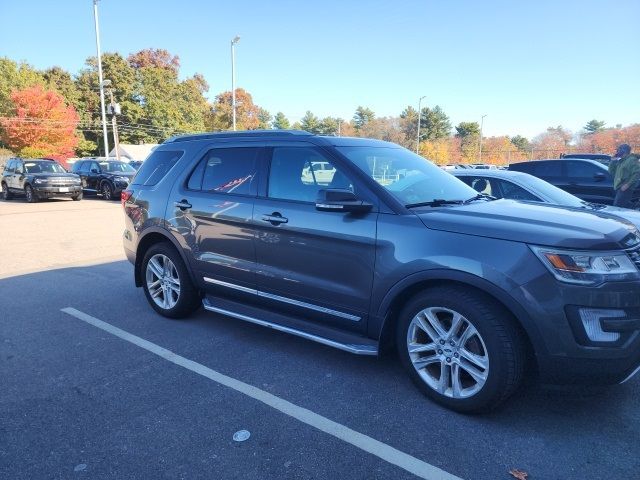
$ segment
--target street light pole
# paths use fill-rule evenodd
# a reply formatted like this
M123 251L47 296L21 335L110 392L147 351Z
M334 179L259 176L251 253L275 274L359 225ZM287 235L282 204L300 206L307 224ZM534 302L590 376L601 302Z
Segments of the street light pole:
M116 158L119 162L121 160L120 156L119 147L119 138L117 126L117 122L116 118L120 113L120 104L115 103L113 93L113 88L109 88L110 101L109 112L112 117L112 126L113 132L114 146L116 154ZM103 83L107 84L108 81L110 86L111 83L110 80L106 80Z
M419 154L420 135L421 121L421 104L422 100L427 96L423 96L419 98L418 111L418 119L417 134L416 149L416 153Z
M484 119L487 115L486 114L481 116L480 136L479 141L479 163L482 163L482 150L483 130L483 123Z
M107 132L107 126L105 104L104 90L101 57L101 53L99 33L98 8L97 6L98 0L93 0L94 10L94 16L96 37L97 59L98 73L99 77L100 93L101 107L102 121L104 144L105 154L105 158L108 158L109 150Z
M231 44L231 63L232 69L231 67L232 75L232 107L233 127L233 131L236 131L236 98L235 75L235 46L239 41L241 37L237 36L232 39Z

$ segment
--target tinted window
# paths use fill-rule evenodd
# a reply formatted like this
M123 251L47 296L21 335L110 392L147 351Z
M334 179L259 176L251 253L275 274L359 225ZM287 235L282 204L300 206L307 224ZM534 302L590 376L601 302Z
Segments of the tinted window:
M89 163L89 171L95 171L99 173L100 171L100 167L98 163L93 161Z
M498 185L501 192L502 197L507 199L527 201L541 201L541 199L529 192L523 188L511 182L503 180L495 180Z
M63 167L56 162L50 161L28 161L24 163L25 172L30 174L43 173L66 173Z
M5 167L5 171L8 173L13 173L15 166L15 162L16 161L12 160L8 162L8 163Z
M71 171L75 173L80 171L81 167L81 166L83 162L77 161L72 164Z
M148 185L146 186L156 185L167 173L183 155L183 151L154 151L149 157L140 167L132 183L138 185Z
M337 170L329 160L321 153L315 149L302 147L274 147L269 176L268 197L275 198L311 202L316 202L319 190L325 188L340 188L353 190L352 183L341 171Z
M135 169L128 164L124 162L116 161L106 161L104 162L100 162L100 167L102 172L117 173L132 173L136 171Z
M481 193L497 197L501 197L494 187L493 179L482 177L478 177L464 176L462 177L457 177L464 181L466 184L470 186L479 193Z
M255 195L257 191L257 184L256 180L259 148L227 148L225 149L214 149L209 151L192 174L188 182L188 188L219 193L228 193L248 195Z
M20 161L16 161L15 166L15 173L24 173L24 167L22 162Z
M562 165L560 161L554 161L552 162L544 162L534 163L535 167L533 171L535 176L544 177L558 177L562 176Z
M567 164L567 177L574 178L593 179L596 173L605 173L605 169L598 168L597 166L586 162L569 161Z

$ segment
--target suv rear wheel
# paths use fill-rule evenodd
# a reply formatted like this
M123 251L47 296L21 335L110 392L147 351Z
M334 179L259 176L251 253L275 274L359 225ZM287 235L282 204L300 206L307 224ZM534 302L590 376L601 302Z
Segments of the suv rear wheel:
M430 290L415 296L404 308L399 319L396 341L401 360L412 379L427 396L443 406L461 412L479 412L494 409L510 396L520 385L524 370L525 354L521 334L509 317L509 313L489 299L465 288L442 287Z
M173 247L165 243L160 243L150 247L144 258L142 265L143 288L148 301L159 314L171 318L182 318L186 317L198 309L201 303L198 290L194 286L184 263L179 255Z
M13 196L9 190L7 184L4 182L2 182L1 185L2 191L2 195L4 200L10 200L14 197Z

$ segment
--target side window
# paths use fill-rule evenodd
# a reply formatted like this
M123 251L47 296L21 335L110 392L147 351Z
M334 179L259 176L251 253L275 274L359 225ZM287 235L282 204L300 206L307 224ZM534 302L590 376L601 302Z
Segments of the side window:
M23 174L24 172L24 166L22 162L20 161L16 161L15 164L15 173L18 174Z
M499 198L500 196L498 191L497 193L497 189L493 188L492 179L481 177L467 177L468 179L466 182L475 190L479 193L494 196Z
M134 178L131 184L150 186L156 185L159 181L163 179L168 172L183 155L183 151L154 151L149 157L141 166Z
M592 180L597 172L601 172L604 173L604 169L599 169L594 165L585 162L567 161L567 177L572 178L588 179Z
M268 184L268 197L273 198L311 202L316 202L319 189L328 188L337 188L353 190L353 185L349 178L339 170L321 153L316 149L304 147L276 147L273 151Z
M84 162L78 161L77 161L73 163L71 170L74 173L78 173L81 169L82 163Z
M536 163L533 173L535 176L542 177L562 177L562 161L551 161L549 162L542 162Z
M508 199L516 200L529 201L541 202L542 200L536 196L519 186L511 182L503 180L498 180L500 189L502 193L501 197Z
M9 173L13 173L15 168L15 162L14 160L10 160L5 167L5 172Z
M257 195L257 175L259 148L247 147L249 148L220 148L210 150L200 162L190 177L187 185L188 189L207 191L219 193L229 193L247 195Z
M96 172L100 173L101 171L101 169L98 163L93 161L91 162L90 163L90 167L89 165L90 172Z

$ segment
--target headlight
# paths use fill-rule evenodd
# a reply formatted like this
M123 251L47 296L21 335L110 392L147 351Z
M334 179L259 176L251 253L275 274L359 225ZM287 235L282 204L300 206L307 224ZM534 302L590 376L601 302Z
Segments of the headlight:
M47 180L45 179L36 178L34 181L35 184L42 184L47 183Z
M119 182L121 182L128 183L129 179L127 178L129 177L117 176L115 178L114 176L114 181Z
M569 283L594 285L610 281L626 281L640 279L640 273L637 267L625 252L621 251L607 252L577 251L563 250L544 247L530 246L534 253L540 258L543 263L558 280Z

